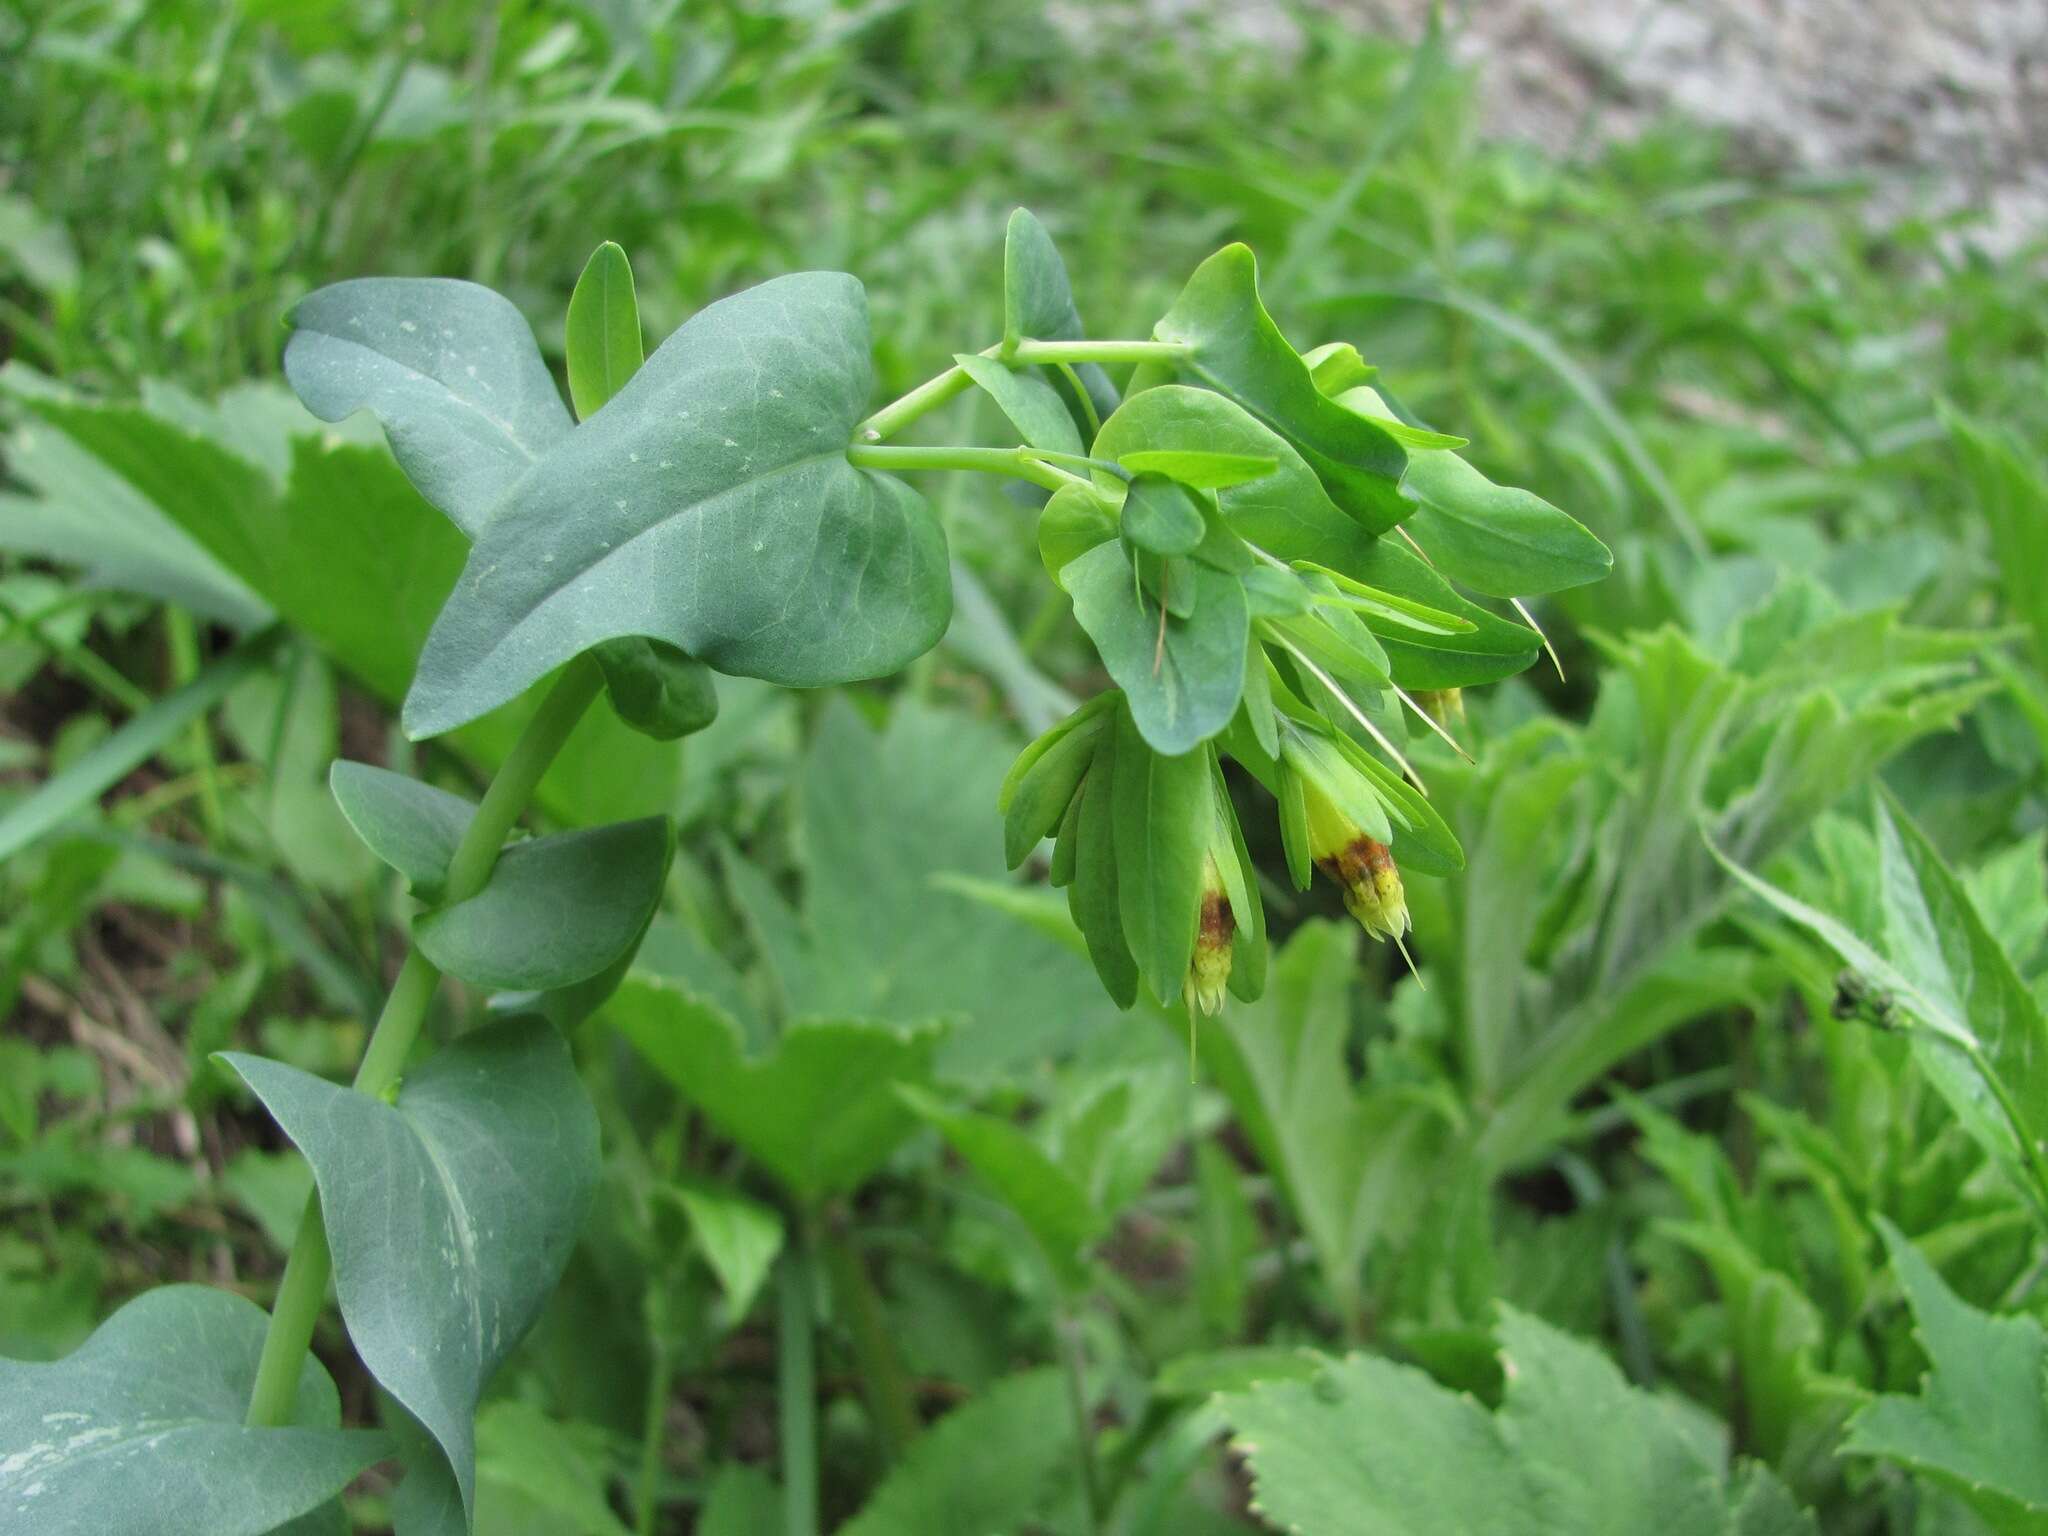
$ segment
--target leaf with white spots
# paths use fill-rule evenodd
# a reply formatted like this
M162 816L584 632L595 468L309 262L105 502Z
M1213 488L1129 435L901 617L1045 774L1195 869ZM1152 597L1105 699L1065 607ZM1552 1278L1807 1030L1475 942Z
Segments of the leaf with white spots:
M318 1361L308 1356L301 1369L291 1428L250 1429L243 1422L266 1327L266 1316L253 1302L227 1292L180 1284L147 1292L121 1308L69 1357L52 1363L0 1360L0 1529L49 1536L264 1536L288 1525L293 1532L331 1529L332 1501L355 1476L392 1449L381 1432L340 1430L337 1391Z
M513 698L559 664L606 641L634 634L667 643L718 670L806 688L889 674L936 643L950 617L951 587L943 533L920 497L899 479L855 468L846 455L870 393L871 365L865 291L844 273L803 273L775 279L705 308L674 333L599 411L551 451L492 512L426 644L403 718L414 738L444 733Z
M599 1167L597 1122L562 1038L545 1021L518 1017L465 1035L408 1076L392 1104L261 1058L234 1053L220 1058L243 1078L313 1167L334 1262L340 1309L357 1352L378 1381L426 1427L449 1459L465 1508L474 1512L474 1413L485 1383L528 1330L560 1277L593 1195Z
M473 539L510 488L570 433L573 423L523 316L509 300L483 286L449 279L369 278L333 284L306 297L287 316L294 332L283 354L286 376L308 409L324 420L336 421L367 407L382 423L397 461L422 494Z

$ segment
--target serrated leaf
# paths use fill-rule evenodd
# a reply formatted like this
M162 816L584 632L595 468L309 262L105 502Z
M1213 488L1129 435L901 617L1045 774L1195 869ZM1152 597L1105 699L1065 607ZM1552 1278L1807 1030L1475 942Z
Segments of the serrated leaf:
M1170 311L1154 326L1157 338L1191 347L1179 368L1234 401L1286 438L1315 472L1338 507L1373 532L1386 532L1411 512L1398 491L1408 453L1386 428L1334 402L1318 390L1307 365L1287 342L1259 301L1256 260L1249 248L1239 243L1219 251L1196 269Z
M564 1269L594 1192L599 1166L597 1121L561 1036L545 1021L525 1017L488 1025L458 1039L408 1075L392 1104L276 1062L234 1052L219 1058L244 1080L314 1169L345 1324L358 1354L376 1379L431 1433L449 1461L467 1509L475 1508L475 1408L485 1385L532 1325Z
M375 857L404 876L414 893L430 901L445 879L448 866L477 809L473 802L408 776L363 763L344 760L334 762L329 774L330 790L345 819Z
M513 991L543 991L572 986L605 972L636 946L658 904L673 848L672 828L664 816L559 834L509 846L499 857L484 888L471 898L419 914L413 923L414 943L441 970L476 985Z
M806 1201L858 1186L914 1128L916 1121L894 1091L899 1083L928 1084L941 1033L938 1027L903 1028L873 1021L807 1019L789 1026L769 1054L749 1059L742 1051L737 1025L718 1008L664 980L636 974L624 982L608 1014L615 1027L711 1121Z
M339 1428L339 1398L322 1365L309 1355L301 1366L291 1428L251 1429L243 1424L268 1322L265 1312L241 1296L197 1286L174 1285L146 1292L116 1311L73 1354L52 1363L0 1360L0 1525L44 1536L265 1536L306 1516L310 1532L349 1481L391 1452L387 1436Z
M950 613L951 591L943 534L918 495L899 480L854 468L845 455L872 384L866 305L860 284L843 274L806 273L775 279L703 309L662 345L607 408L548 453L494 511L426 644L404 713L414 737L442 733L514 697L555 666L607 640L634 634L669 643L716 669L793 686L816 686L891 673L938 641Z
M1120 544L1104 544L1088 552L1061 573L1079 621L1094 642L1107 670L1122 690L1144 736L1156 750L1171 755L1187 753L1228 726L1242 692L1250 622L1242 584L1237 577L1203 563L1187 562L1187 582L1196 594L1193 614L1185 618L1166 617L1162 628L1160 610L1138 599L1130 562Z
M1389 1536L1467 1536L1474 1532L1513 1531L1528 1536L1637 1536L1653 1530L1680 1536L1730 1536L1762 1526L1736 1524L1759 1519L1752 1480L1728 1484L1669 1407L1630 1386L1599 1350L1503 1305L1500 1332L1504 1398L1497 1414L1413 1368L1358 1354L1330 1363L1313 1382L1274 1380L1222 1400L1253 1473L1253 1507L1269 1521L1301 1536L1331 1536L1366 1529Z
M644 346L633 276L627 255L618 244L606 240L593 252L572 294L566 320L567 371L572 403L578 418L588 420L621 389L644 362Z
M309 410L325 421L338 421L365 407L380 419L400 466L422 494L473 540L517 481L570 434L573 423L523 316L509 300L478 284L440 278L365 278L334 284L305 297L287 317L293 333L284 351L284 374Z
M1864 1407L1849 1421L1844 1454L1884 1458L1940 1482L1960 1494L1998 1532L2019 1536L2048 1528L2048 1400L2042 1385L2048 1374L2048 1337L2037 1318L1986 1314L1958 1299L1915 1246L1880 1216L1880 1229L1931 1369L1918 1396L1884 1395Z

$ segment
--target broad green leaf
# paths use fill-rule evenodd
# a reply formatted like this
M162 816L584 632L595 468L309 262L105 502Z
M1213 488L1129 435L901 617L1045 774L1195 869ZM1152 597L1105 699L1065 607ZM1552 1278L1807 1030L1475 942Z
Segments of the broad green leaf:
M1025 444L1042 450L1080 455L1086 447L1063 399L1038 369L1014 370L1000 361L975 354L956 354L955 361L1000 408Z
M1157 338L1190 346L1191 354L1180 361L1180 369L1233 400L1287 439L1314 471L1338 506L1374 533L1386 532L1411 512L1398 491L1408 453L1386 428L1332 401L1317 388L1308 366L1286 341L1259 300L1256 259L1246 245L1227 246L1197 268L1170 311L1154 327Z
M1046 570L1056 583L1062 583L1062 572L1083 554L1119 536L1118 506L1102 490L1078 483L1068 483L1053 493L1041 511L1037 531L1038 548Z
M213 558L150 493L101 459L91 444L72 437L70 423L91 416L90 408L68 409L59 401L31 403L46 419L23 423L4 441L9 478L34 494L0 491L0 547L12 553L78 567L93 585L160 598L240 629L256 628L268 618L267 604Z
M1682 1536L1735 1536L1772 1530L1763 1517L1783 1513L1760 1500L1752 1476L1727 1481L1671 1407L1630 1386L1601 1352L1509 1307L1501 1307L1500 1362L1505 1388L1498 1413L1406 1366L1361 1354L1330 1362L1314 1382L1275 1380L1224 1398L1222 1407L1252 1468L1254 1508L1276 1526L1308 1536L1368 1529L1389 1536L1461 1536L1502 1530L1525 1536L1636 1536L1653 1531Z
M779 1212L708 1178L689 1178L668 1186L688 1217L695 1240L725 1292L727 1326L735 1326L747 1315L784 1243L784 1225Z
M336 1390L319 1361L308 1355L300 1370L292 1428L250 1429L244 1420L267 1325L266 1314L243 1297L198 1286L174 1285L148 1291L119 1309L68 1357L48 1364L0 1360L0 1526L39 1536L265 1536L306 1516L308 1532L328 1529L322 1512L363 1469L391 1453L388 1438L376 1432L341 1430Z
M901 701L878 733L843 699L824 708L797 779L803 884L799 933L779 980L789 1015L897 1019L948 1017L955 1021L935 1059L943 1076L980 1080L1025 1070L1084 1041L1113 1018L1085 962L1059 945L936 885L942 876L1005 879L1002 825L989 812L1015 743L985 722Z
M668 643L720 670L805 687L889 674L937 642L950 614L951 592L943 534L919 497L898 479L854 469L844 453L864 410L872 379L865 297L858 283L842 274L806 273L775 279L703 309L661 346L609 407L558 445L495 509L423 650L403 721L414 737L440 734L516 696L554 667L607 640L634 634Z
M1139 600L1130 560L1120 544L1104 544L1088 552L1061 573L1079 622L1093 640L1107 670L1126 695L1129 710L1152 748L1169 755L1186 754L1228 726L1242 693L1250 621L1241 580L1204 563L1188 562L1185 567L1196 605L1191 616L1179 619Z
M1489 596L1510 597L1546 593L1602 579L1612 567L1612 558L1604 545L1578 522L1529 491L1494 484L1453 450L1416 448L1410 454L1402 491L1419 505L1407 527L1433 564L1455 581ZM1339 403L1376 420L1391 421L1393 415L1375 389L1360 386L1339 397Z
M377 1380L434 1436L453 1469L465 1509L475 1509L474 1413L483 1388L532 1325L563 1271L595 1190L599 1165L597 1122L564 1041L547 1022L524 1017L488 1025L456 1040L409 1074L391 1104L260 1057L231 1053L219 1058L244 1080L314 1169L344 1320L357 1353Z
M1338 572L1359 583L1438 612L1447 612L1470 623L1474 628L1447 635L1436 635L1390 624L1375 631L1389 659L1395 682L1409 689L1464 687L1499 680L1525 670L1540 653L1541 637L1526 625L1506 620L1463 597L1398 537L1383 538Z
M1184 555L1192 553L1202 542L1206 529L1201 511L1183 485L1160 475L1140 473L1129 485L1121 511L1120 526L1124 538L1137 548L1158 555Z
M2036 1317L1987 1315L1957 1298L1930 1263L1892 1224L1879 1218L1894 1273L1912 1309L1916 1336L1931 1366L1918 1396L1884 1395L1867 1404L1850 1420L1843 1453L1887 1459L1957 1492L2000 1536L2028 1536L2048 1528L2048 1399L2042 1388L2048 1373L2048 1338Z
M711 672L703 663L662 642L635 635L603 642L593 653L604 673L607 694L618 717L637 732L661 741L673 740L707 728L717 716L718 700Z
M1403 630L1412 630L1424 636L1443 636L1470 633L1477 627L1471 620L1359 582L1337 571L1309 562L1297 562L1297 569L1323 577L1335 590L1335 596L1359 612Z
M1061 1476L1071 1468L1076 1451L1064 1379L1056 1369L1040 1369L1002 1380L925 1431L839 1536L988 1536L988 1532L1034 1529L1036 1516L1058 1497Z
M594 250L572 294L566 320L567 371L572 403L579 421L591 418L619 391L644 362L644 345L633 276L625 250L608 240Z
M367 407L382 423L396 459L419 491L473 541L515 484L571 434L572 422L524 318L509 300L478 284L438 278L364 278L323 287L299 302L286 318L293 331L284 353L285 376L309 410L325 421L336 421Z
M425 900L434 900L460 841L477 809L473 802L410 777L364 763L343 760L333 763L329 776L330 789L347 822L377 858L404 876L411 890Z
M1199 919L1205 860L1214 821L1209 753L1200 750L1167 757L1148 746L1128 708L1118 712L1115 730L1114 841L1118 898L1124 933L1138 969L1157 1000L1169 1008L1178 1001L1191 962Z
M937 1027L903 1028L871 1021L806 1019L788 1026L770 1054L750 1059L743 1053L736 1024L718 1008L661 979L636 974L625 980L607 1015L617 1029L714 1124L804 1201L857 1187L915 1127L915 1119L894 1092L898 1083L928 1083L941 1032Z
M1035 759L1014 787L1004 817L1005 861L1012 870L1018 867L1044 837L1052 834L1066 814L1093 758L1104 724L1098 719L1092 719L1063 734Z
M179 732L220 703L235 686L265 664L284 636L280 627L268 628L207 665L192 681L158 699L0 815L0 862L5 860L72 817L93 808L99 796L157 752Z
M471 898L419 914L412 929L420 950L442 970L474 985L506 990L539 991L570 987L605 972L636 946L659 902L673 848L672 828L665 816L543 837L508 847L499 857L484 888Z
M1280 465L1277 457L1187 449L1140 449L1125 453L1118 462L1136 474L1158 474L1198 489L1213 490L1232 488L1275 473Z
M493 1536L628 1536L628 1529L612 1514L607 1495L609 1469L601 1430L557 1423L529 1403L502 1399L483 1408L477 1417L476 1531ZM471 1527L458 1488L441 1453L421 1427L387 1400L386 1415L401 1443L404 1474L391 1502L394 1536L467 1536Z
M1104 1218L1079 1183L1016 1124L979 1112L956 1108L929 1093L905 1085L898 1093L917 1115L938 1130L958 1154L1017 1216L1040 1246L1060 1283L1073 1292L1085 1287L1088 1276L1082 1253L1103 1232Z

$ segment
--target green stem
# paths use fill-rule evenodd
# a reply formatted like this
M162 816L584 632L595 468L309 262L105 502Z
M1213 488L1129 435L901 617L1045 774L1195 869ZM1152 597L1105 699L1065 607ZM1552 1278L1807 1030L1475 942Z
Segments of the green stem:
M203 716L193 722L190 732L201 788L200 800L203 820L209 843L217 846L223 841L224 813L218 786L216 761L207 722ZM192 617L181 609L165 609L166 630L171 658L172 681L180 687L190 683L200 670L200 661L197 628Z
M843 1319L850 1335L862 1384L886 1459L892 1463L901 1456L920 1428L908 1372L890 1330L884 1307L860 1253L844 1232L836 1232L824 1240L824 1255L831 1281L835 1315Z
M811 1275L805 1234L800 1224L793 1225L778 1271L778 1405L786 1536L818 1536L818 1502L817 1413Z
M1097 1536L1101 1526L1101 1498L1095 1464L1093 1437L1086 1400L1084 1347L1078 1317L1070 1307L1062 1306L1056 1324L1072 1422L1077 1470L1082 1493L1086 1536Z
M1005 359L1012 364L1132 364L1176 362L1188 356L1193 349L1184 343L1149 340L1088 340L1054 341L1027 339L1019 342Z
M664 1327L652 1341L652 1357L643 1418L643 1436L636 1492L635 1525L637 1536L654 1536L660 1504L659 1498L663 1464L662 1454L669 1394L673 1379L673 1355L668 1343Z
M541 778L602 685L602 673L591 658L581 657L569 664L530 721L493 780L451 859L442 899L451 904L481 891L506 839ZM302 1363L309 1348L331 1274L331 1256L320 1219L317 1192L309 1200L282 1279L262 1351L247 1418L250 1427L276 1427L289 1423ZM416 948L410 950L373 1029L353 1085L358 1091L382 1097L394 1089L422 1028L440 978L439 970Z
M969 387L971 380L963 368L956 364L893 402L861 423L855 434L856 442L877 443L893 435L912 422L961 394Z
M954 447L925 447L857 444L848 449L848 460L855 466L898 472L920 470L958 470L1008 475L1054 491L1079 478L1044 462L1037 452L1028 448Z

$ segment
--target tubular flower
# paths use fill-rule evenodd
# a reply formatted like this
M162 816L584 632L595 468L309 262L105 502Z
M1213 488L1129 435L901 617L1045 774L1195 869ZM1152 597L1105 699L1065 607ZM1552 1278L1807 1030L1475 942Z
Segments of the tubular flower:
M1183 1000L1191 1014L1215 1015L1221 1009L1232 968L1236 921L1213 850L1205 859L1201 907L1194 951L1183 985Z
M1411 927L1403 883L1389 846L1368 836L1310 780L1303 781L1308 816L1309 852L1316 865L1342 887L1346 908L1370 936L1396 940Z

